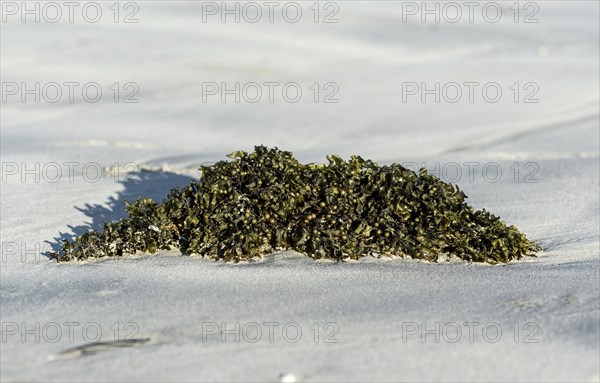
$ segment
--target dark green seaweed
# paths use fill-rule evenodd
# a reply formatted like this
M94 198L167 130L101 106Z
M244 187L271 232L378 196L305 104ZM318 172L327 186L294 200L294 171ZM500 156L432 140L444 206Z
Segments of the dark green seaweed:
M300 164L290 152L258 146L252 154L240 151L228 155L232 160L201 167L202 176L181 190L173 189L162 203L140 198L126 206L129 218L106 224L101 232L87 232L73 241L63 240L60 250L50 255L58 261L83 260L92 257L119 256L139 251L149 253L177 248L184 254L196 254L226 261L252 260L277 250L292 249L316 259L348 260L370 255L395 255L435 261L442 254L456 256L472 262L505 263L539 251L539 247L519 231L485 210L475 210L465 202L466 195L455 186L444 182L422 170L418 174L398 164L382 166L354 155L347 161L335 155L327 157L328 163Z

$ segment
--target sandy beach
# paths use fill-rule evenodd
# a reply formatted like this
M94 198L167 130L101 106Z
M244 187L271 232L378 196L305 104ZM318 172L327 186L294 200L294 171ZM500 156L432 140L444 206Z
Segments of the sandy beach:
M599 3L591 1L498 2L501 17L480 2L471 15L461 2L452 10L442 2L427 2L436 13L427 17L419 2L359 1L280 3L269 19L268 6L259 2L260 16L243 3L229 2L232 12L228 17L219 3L143 1L98 4L101 14L79 2L70 23L66 6L57 2L62 18L38 1L40 22L23 14L20 2L2 2L1 47L2 96L1 131L1 374L2 381L515 381L599 381L600 375L600 57ZM543 247L538 256L502 265L473 264L453 259L436 263L397 258L365 258L355 262L315 261L295 252L278 252L256 262L223 263L170 251L85 262L57 263L46 257L59 240L102 228L103 223L126 217L125 203L143 195L161 202L170 189L199 177L198 166L226 159L226 153L263 144L291 151L303 162L323 162L327 154L359 155L385 165L396 161L416 171L421 167L464 190L474 208L490 210Z

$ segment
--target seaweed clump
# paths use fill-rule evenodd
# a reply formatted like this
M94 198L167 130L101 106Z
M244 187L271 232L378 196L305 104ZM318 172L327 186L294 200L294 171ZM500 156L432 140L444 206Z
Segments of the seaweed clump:
M252 154L240 151L228 155L233 160L200 167L202 176L182 189L173 189L161 205L150 199L138 198L134 203L126 204L129 218L106 224L101 232L87 232L73 241L65 240L60 250L50 255L58 261L83 260L92 257L116 256L176 248L185 254L196 254L226 261L251 260L276 250L291 249L316 259L348 260L370 255L379 256L388 254L436 261L441 254L455 255L467 261L492 263L507 262L533 254L541 249L519 231L485 210L475 210L465 202L466 195L455 186L443 182L422 169L418 174L398 164L381 166L355 155L346 161L336 155L328 156L328 163L300 164L290 152L258 146Z

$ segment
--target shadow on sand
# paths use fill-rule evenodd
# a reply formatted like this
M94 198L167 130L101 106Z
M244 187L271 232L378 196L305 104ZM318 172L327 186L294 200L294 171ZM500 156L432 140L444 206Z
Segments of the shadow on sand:
M63 240L72 240L90 230L98 231L102 230L104 223L115 221L128 216L125 210L125 201L134 202L138 197L147 198L151 198L159 203L163 201L171 189L177 187L181 188L188 185L193 178L188 176L165 172L140 171L142 172L130 173L124 180L119 182L124 186L123 190L118 192L116 196L111 196L105 204L86 204L82 207L75 206L75 208L85 214L90 220L79 226L69 226L70 232L62 232L51 241L46 241L52 251L56 251L60 250ZM50 251L46 251L43 255L50 258Z

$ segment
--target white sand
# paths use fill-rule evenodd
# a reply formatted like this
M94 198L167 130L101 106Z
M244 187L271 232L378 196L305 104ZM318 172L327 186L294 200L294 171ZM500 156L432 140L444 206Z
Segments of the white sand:
M1 277L1 381L413 381L596 381L600 380L599 143L599 4L591 1L538 2L540 23L403 23L398 3L340 3L339 24L313 24L308 17L297 23L202 23L199 4L140 2L139 24L87 23L3 23L1 33L2 82L96 81L108 94L102 103L21 103L14 98L2 104ZM457 182L475 207L487 209L513 224L545 248L539 257L501 266L367 259L353 263L315 262L296 254L282 253L256 263L234 265L178 256L176 252L83 263L58 265L39 255L55 237L101 228L103 222L123 217L124 202L140 195L162 199L171 187L188 183L199 163L223 159L225 153L257 144L275 145L295 152L302 161L323 161L325 153L356 154L382 162L426 162L430 169L455 162L463 165L463 174ZM298 103L201 103L202 82L298 82L306 92L314 81L339 83L339 104L314 104L310 92ZM510 92L499 102L402 103L401 82L499 82L506 93L514 82L539 84L537 104L514 103ZM109 174L92 183L82 175L83 164L92 162L104 167L131 162L159 172L119 173L119 183ZM118 323L120 340L134 330L133 338L150 340L134 347L105 346L92 356L68 349L94 344L96 327L102 331L99 341L114 341L113 323ZM117 81L139 83L139 104L113 104L108 86ZM38 182L5 172L9 162L32 169L37 161L50 172ZM65 169L57 183L48 182L52 170L47 163L78 162L72 180ZM504 170L498 182L488 181L495 174L480 172L485 163L498 164ZM465 162L480 162L470 181ZM533 168L536 183L523 182ZM222 341L218 329L234 330ZM270 322L276 322L273 340L269 339ZM74 322L73 340L69 338L69 322ZM263 331L253 344L257 326ZM514 164L521 170L515 183ZM298 326L303 334L294 342Z

